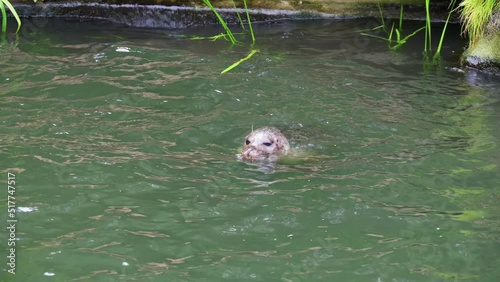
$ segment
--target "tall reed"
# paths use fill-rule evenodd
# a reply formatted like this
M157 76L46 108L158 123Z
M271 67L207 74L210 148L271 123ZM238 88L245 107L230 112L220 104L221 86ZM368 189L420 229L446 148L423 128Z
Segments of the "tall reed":
M255 38L251 21L249 14L249 13L247 5L246 0L243 0L244 6L246 13L248 23L252 39L253 44L255 44Z
M252 39L252 46L250 49L250 53L245 57L234 63L220 72L223 74L233 69L243 62L249 59L259 51L252 48L255 43L255 38L252 25L246 0L243 0L243 2L246 14L247 20L248 25ZM230 29L225 21L210 2L210 0L202 0L211 10L214 13L225 30L228 37L233 45L238 42L234 36L234 33ZM243 21L239 12L236 7L234 0L232 0L234 9L236 13L243 30L246 30ZM216 36L210 37L214 40L221 37L226 38L226 35ZM195 39L200 39L199 37Z
M431 29L432 29L430 17L430 0L425 0L426 22L425 29L424 49L424 52L431 51L432 47L431 38L432 38L432 34Z
M203 1L211 10L216 16L226 32L232 44L234 44L237 42L233 34L222 17L220 15L214 7L209 0L203 0Z
M452 14L452 13L456 11L455 4L456 6L456 0L451 0L449 5L448 8L449 12L443 28L436 52L433 57L434 60L436 60L440 53L444 39L448 23Z
M239 21L243 30L247 30L246 29L244 25L243 20L242 20L240 12L239 12L235 2L236 1L232 0L233 7L237 15Z

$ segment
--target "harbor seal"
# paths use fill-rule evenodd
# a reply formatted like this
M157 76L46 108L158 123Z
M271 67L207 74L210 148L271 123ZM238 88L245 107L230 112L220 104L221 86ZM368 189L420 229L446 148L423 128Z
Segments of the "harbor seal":
M290 148L289 142L279 129L272 127L263 127L252 131L251 133L246 136L245 143L241 152L242 159L251 160L272 160L270 161L277 160L281 156L285 155L289 152Z

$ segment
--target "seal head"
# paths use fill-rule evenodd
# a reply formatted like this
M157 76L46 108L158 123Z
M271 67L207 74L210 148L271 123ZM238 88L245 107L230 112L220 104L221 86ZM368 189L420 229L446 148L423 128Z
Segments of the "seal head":
M290 149L289 143L286 137L277 128L271 127L263 127L255 130L246 136L244 145L241 154L243 159L250 160L275 160L279 157L287 154Z

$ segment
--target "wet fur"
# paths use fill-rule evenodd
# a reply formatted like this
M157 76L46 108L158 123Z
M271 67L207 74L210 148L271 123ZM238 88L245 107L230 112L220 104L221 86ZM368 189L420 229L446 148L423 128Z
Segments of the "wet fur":
M246 136L244 145L241 154L244 159L249 160L267 160L265 159L273 160L288 153L290 149L289 143L286 137L281 132L279 129L272 127L263 127L252 131L251 133Z

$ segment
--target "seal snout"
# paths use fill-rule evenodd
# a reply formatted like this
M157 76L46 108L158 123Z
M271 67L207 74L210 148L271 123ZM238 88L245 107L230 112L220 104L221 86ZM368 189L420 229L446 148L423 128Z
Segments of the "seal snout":
M241 152L242 158L249 160L263 160L269 158L275 158L279 156L287 154L290 147L288 141L284 135L277 129L272 127L263 127L251 132L245 139L245 143Z
M256 149L252 146L253 147L247 147L243 149L243 153L244 157L248 158L249 159L253 158L251 156L251 152L255 150Z

